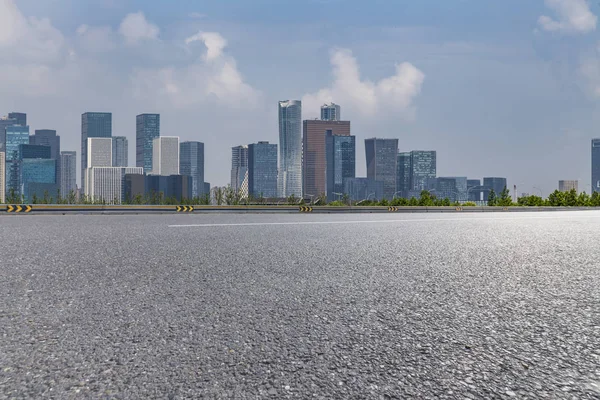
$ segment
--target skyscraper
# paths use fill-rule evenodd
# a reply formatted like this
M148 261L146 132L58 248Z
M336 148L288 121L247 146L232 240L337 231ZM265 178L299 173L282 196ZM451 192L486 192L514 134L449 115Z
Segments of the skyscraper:
M128 141L126 137L122 136L113 136L112 139L112 166L117 167L128 167Z
M506 178L498 177L483 177L484 195L484 201L488 201L490 191L493 189L497 197L498 197L503 190L507 187L507 182Z
M108 138L112 137L112 113L91 112L87 112L82 115L82 122L81 133L82 137L81 142L81 174L82 190L85 190L85 170L88 164L87 157L87 151L88 147L87 140L89 138Z
M6 127L5 160L5 189L7 195L13 191L15 195L21 196L21 189L20 174L21 176L20 165L19 146L22 144L29 144L29 126L13 125Z
M38 145L49 146L51 150L50 158L56 160L56 178L58 184L60 181L61 168L60 159L61 147L60 140L60 136L57 135L56 130L46 129L35 130L34 135L30 136L30 144L34 145Z
M592 157L592 192L600 192L600 138L592 139L591 149L592 154L591 159Z
M302 110L301 101L295 100L279 101L278 111L279 119L279 160L278 183L278 191L280 197L287 197L291 195L298 197L302 197L302 127L301 112Z
M321 120L326 121L340 121L341 119L341 110L340 106L334 103L329 103L331 104L324 104L321 108Z
M435 180L435 187L430 189L430 190L434 189L434 194L437 198L442 199L448 198L451 202L462 201L467 201L467 177L437 177Z
M344 195L344 181L348 178L354 178L356 169L355 160L355 152L356 140L355 136L342 136L334 135L332 131L328 129L326 140L326 192L328 201L333 201L339 198L340 194Z
M26 126L27 124L27 114L25 113L16 112L12 112L8 114L8 119L13 119L17 122L14 123L17 125Z
M179 175L179 166L180 162L179 155L180 146L179 143L179 137L173 137L161 136L163 137L158 137L153 140L153 160L152 175L162 175L166 176L171 175Z
M60 161L61 167L60 184L61 196L66 197L72 192L75 192L76 188L76 151L62 151L61 154L61 159Z
M399 152L397 160L397 184L396 190L399 196L407 198L409 197L409 193L411 189L411 175L412 169L411 152Z
M317 196L326 192L326 185L327 181L326 170L327 166L326 153L326 138L329 132L335 136L350 136L350 121L333 121L311 120L304 120L303 125L302 170L303 186L303 195L308 195Z
M383 198L391 200L396 193L396 182L398 151L398 139L388 139L372 138L365 140L365 148L367 168L367 178L376 181L382 181L384 186L383 193Z
M112 138L88 138L87 142L88 144L87 153L88 155L86 168L99 167L112 167L113 159L112 148L113 150L113 142Z
M17 124L17 120L13 118L3 117L1 118L0 119L0 151L5 151L6 133L6 127L10 126L15 125Z
M425 151L417 150L411 152L411 190L413 191L412 196L419 197L421 191L430 189L430 184L436 177L437 172L436 151Z
M264 141L248 145L248 186L249 194L256 198L272 198L277 197L277 178L278 174L277 161L277 145Z
M160 136L160 114L141 114L136 116L136 167L143 167L145 173L150 173L153 165L152 161L153 153L153 140Z
M191 196L194 197L205 195L204 188L204 143L196 141L185 141L180 144L180 168L179 173L182 175L192 177L192 185Z
M241 197L243 198L248 196L248 146L244 145L232 147L231 182L230 184L235 193L241 193Z
M351 201L376 200L381 200L384 196L384 181L377 181L367 178L359 177L357 178L348 178L344 180L344 193L349 194Z

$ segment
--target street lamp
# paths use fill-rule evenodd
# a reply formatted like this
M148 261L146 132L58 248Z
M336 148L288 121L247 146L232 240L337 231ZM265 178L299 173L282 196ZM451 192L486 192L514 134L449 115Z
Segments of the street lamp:
M400 193L404 192L402 191L398 191L394 193L393 198L394 199L395 199L397 194Z

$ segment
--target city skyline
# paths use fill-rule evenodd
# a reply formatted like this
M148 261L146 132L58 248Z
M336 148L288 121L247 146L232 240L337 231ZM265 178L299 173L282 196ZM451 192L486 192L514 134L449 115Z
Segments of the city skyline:
M30 0L2 2L2 12L15 20L23 21L21 43L7 29L6 54L23 56L7 58L14 74L4 83L0 109L27 113L31 128L55 128L62 138L62 148L80 152L78 118L85 111L112 111L115 134L132 138L136 128L131 116L144 112L161 112L164 134L203 142L207 146L207 180L218 186L228 183L230 167L222 151L241 143L262 140L278 143L277 117L272 110L279 99L294 98L303 101L303 120L318 117L321 105L332 102L343 105L344 119L351 120L357 140L357 176L365 176L363 139L374 136L397 137L403 150L423 148L439 150L439 174L446 176L504 176L521 191L531 192L538 186L547 194L561 177L582 181L582 190L589 191L590 169L589 142L595 135L600 106L595 95L597 59L592 41L597 37L596 23L581 29L542 0L524 3L513 0L486 6L464 1L456 7L427 8L429 18L423 19L424 5L381 4L375 11L355 0L341 11L333 4L285 5L295 11L298 25L288 31L286 40L272 33L282 28L267 17L272 1L261 1L241 15L230 15L222 4L206 1L206 18L191 18L193 4L177 4L166 14L163 6L126 0L114 8L56 0L50 5ZM27 18L32 16L49 18L48 46L38 46L42 33ZM137 35L118 28L136 14L142 28ZM315 14L329 22L323 33L308 29ZM493 22L488 24L465 24L464 15L475 15ZM232 67L232 81L215 81L225 65ZM25 79L37 64L43 72L38 80ZM597 18L598 7L589 3L582 11ZM539 22L544 15L556 22L554 31ZM129 160L135 159L133 144L129 146ZM361 19L369 11L377 21ZM396 82L408 83L405 87L388 86ZM264 54L259 60L254 56L259 48ZM30 53L43 48L39 58ZM333 10L344 18L331 18ZM281 56L290 48L290 59ZM571 51L560 51L564 43ZM565 56L576 60L571 66ZM270 45L257 47L264 40ZM432 25L432 19L444 21Z

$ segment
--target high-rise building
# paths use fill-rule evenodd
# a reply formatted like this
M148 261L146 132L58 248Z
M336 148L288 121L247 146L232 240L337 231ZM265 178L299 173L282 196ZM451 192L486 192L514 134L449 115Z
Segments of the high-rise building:
M160 136L160 114L141 114L136 116L136 167L143 167L146 174L151 172L153 165L152 159L153 155L153 140Z
M60 136L57 135L56 130L46 129L35 130L35 134L30 136L30 144L34 145L38 145L49 146L51 150L51 154L50 158L56 160L56 176L57 182L60 182L61 168L60 159L61 149L60 140Z
M412 169L411 152L399 152L397 160L397 170L396 191L399 197L403 197L408 198L411 190L411 177Z
M13 125L5 127L5 140L5 187L6 195L10 194L21 195L21 188L20 175L21 177L20 165L19 146L23 144L29 144L29 126Z
M16 112L12 112L8 114L8 118L10 119L14 119L16 121L15 124L23 126L27 126L27 114L25 113Z
M110 204L120 204L124 199L124 178L126 174L136 174L143 175L143 168L137 167L92 167L86 169L86 179L87 183L85 193L88 198L94 201L104 201Z
M88 138L108 138L112 137L112 113L91 112L87 112L82 114L81 139L81 174L82 189L85 193L85 170L88 164L87 155L88 144L87 141Z
M2 151L0 151L0 204L1 204L6 202L5 193L5 153Z
M76 159L76 151L61 151L61 158L60 162L61 166L60 185L61 196L66 197L72 192L74 193L76 189L76 172L77 168Z
M335 136L350 136L350 121L333 121L311 120L304 120L303 124L302 161L303 195L317 196L326 193L327 176L326 173L327 164L326 155L326 139L328 132Z
M25 202L32 202L35 197L41 199L45 197L56 199L58 194L58 186L56 183L56 160L52 159L36 158L26 159L21 160L21 183L23 190L22 194L24 195Z
M575 189L575 191L578 191L578 180L559 180L558 185L558 190L562 192L567 192L573 190L571 189Z
M342 136L334 135L332 131L328 129L326 139L326 192L328 201L333 201L339 199L340 195L345 194L344 189L344 181L348 178L355 178L356 166L355 160L356 156L356 140L355 136Z
M87 143L88 143L87 152L87 163L86 168L99 167L112 167L113 160L113 156L112 152L113 148L113 142L112 138L88 138Z
M397 163L398 155L398 139L390 139L372 138L370 139L365 139L365 148L367 168L367 178L376 181L382 181L384 186L383 198L390 200L394 197L397 191L396 186Z
M243 199L249 195L248 184L248 146L241 145L239 146L232 147L232 153L231 184L230 182L231 187L235 192L240 194Z
M145 194L150 200L164 198L162 199L172 198L180 202L184 199L189 199L192 195L192 177L185 175L172 175L168 176L148 175L145 180ZM129 196L128 192L125 196Z
M592 139L591 150L592 155L591 156L592 172L591 170L592 182L592 192L600 192L600 138Z
M285 101L280 101L278 106L279 124L279 160L278 183L278 192L279 197L287 197L293 195L299 198L302 196L302 121L301 117L302 111L301 101L297 100L287 100Z
M186 176L190 176L192 179L191 197L197 197L205 194L204 187L204 143L196 141L185 141L180 144L180 167L179 174Z
M6 127L10 126L15 125L17 124L17 120L13 118L9 118L5 116L5 117L0 118L0 151L5 151L6 133Z
M419 196L421 191L430 189L430 184L436 177L437 172L436 151L424 151L419 150L415 151L411 151L411 189L416 198Z
M122 136L112 136L112 166L117 167L128 167L128 141L126 137Z
M375 200L380 200L384 198L384 181L376 181L368 178L360 177L358 178L346 178L344 181L344 193L348 194L352 201Z
M490 191L493 190L498 198L501 193L507 186L507 179L500 177L484 177L483 180L484 191L483 189L484 197L484 201L488 201Z
M341 110L340 106L334 103L329 103L331 104L324 104L321 108L321 120L326 121L340 121L341 119Z
M476 202L481 201L481 180L477 179L468 179L467 181L467 185L468 201Z
M278 196L277 189L277 178L278 174L277 161L277 145L264 141L248 145L248 186L249 194L256 198L274 198Z
M161 136L163 137L158 137L153 140L153 160L152 175L162 175L166 176L171 175L179 175L179 166L180 162L179 155L180 148L179 141L179 137Z

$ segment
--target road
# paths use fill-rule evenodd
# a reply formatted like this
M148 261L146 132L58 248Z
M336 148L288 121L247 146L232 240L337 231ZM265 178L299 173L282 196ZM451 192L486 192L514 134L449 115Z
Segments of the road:
M55 216L17 216L0 220L0 398L326 398L600 398L600 211L503 214L251 215Z

